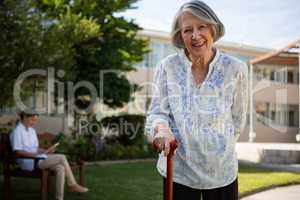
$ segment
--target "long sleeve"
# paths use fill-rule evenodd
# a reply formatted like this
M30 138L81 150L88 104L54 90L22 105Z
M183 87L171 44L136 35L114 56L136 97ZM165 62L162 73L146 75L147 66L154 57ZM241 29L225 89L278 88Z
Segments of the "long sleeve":
M167 125L169 125L169 118L170 108L167 95L167 81L166 72L164 68L163 67L163 62L157 66L155 71L154 80L152 84L152 97L148 112L147 111L146 125L145 130L146 128L146 133L151 135L152 137L154 134L154 130L158 123L163 123Z
M243 64L239 69L237 76L236 88L233 101L232 110L233 124L234 122L236 141L239 137L245 127L247 119L248 101L248 69L246 64Z

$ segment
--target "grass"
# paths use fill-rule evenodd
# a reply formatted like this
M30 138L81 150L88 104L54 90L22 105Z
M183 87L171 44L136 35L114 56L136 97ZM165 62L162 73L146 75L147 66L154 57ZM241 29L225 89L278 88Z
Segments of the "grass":
M93 165L88 167L86 171L87 176L86 181L90 190L89 194L79 195L66 192L65 200L81 200L79 199L96 200L100 199L103 200L162 200L162 178L158 175L154 162L144 162L142 163L114 164L102 166ZM240 166L239 179L239 186L240 196L244 196L252 193L276 186L300 183L300 174L294 173L273 171L264 169L247 166ZM39 182L35 180L16 178L13 182L13 199L16 200L26 199L37 200L39 199ZM54 199L54 191L52 191L50 199ZM4 183L0 179L0 187Z
M258 168L247 166L243 166L243 165L239 167L239 188L240 196L242 197L254 193L278 186L282 186L296 184L300 184L300 173L283 172L268 170L269 169Z

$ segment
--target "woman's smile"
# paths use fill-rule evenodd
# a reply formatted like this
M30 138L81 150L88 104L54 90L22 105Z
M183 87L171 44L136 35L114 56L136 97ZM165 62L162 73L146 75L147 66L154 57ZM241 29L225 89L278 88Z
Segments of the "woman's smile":
M209 24L207 24L196 17L192 14L188 12L184 12L181 18L181 34L183 42L189 53L193 55L195 57L201 57L205 56L209 51L210 53L213 43L213 36L211 28Z
M198 49L204 46L205 46L206 43L205 40L198 40L200 41L193 42L192 41L191 46L196 49Z

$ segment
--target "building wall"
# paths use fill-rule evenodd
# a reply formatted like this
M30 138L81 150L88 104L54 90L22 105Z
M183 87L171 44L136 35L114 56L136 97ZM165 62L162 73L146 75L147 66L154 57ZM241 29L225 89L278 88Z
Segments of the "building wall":
M298 132L298 127L290 127L285 130L285 127L273 127L267 126L259 122L256 122L255 129L256 135L255 142L268 143L296 143L295 137ZM239 142L245 142L249 141L249 125L247 125L244 130L239 139Z

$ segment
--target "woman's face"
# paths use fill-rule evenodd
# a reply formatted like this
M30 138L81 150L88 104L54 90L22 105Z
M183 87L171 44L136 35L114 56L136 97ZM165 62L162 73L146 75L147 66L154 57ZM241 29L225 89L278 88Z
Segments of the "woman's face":
M183 40L185 47L188 51L191 56L196 57L202 57L206 55L210 55L206 53L211 51L213 43L213 39L212 30L211 26L205 23L198 18L192 14L188 12L184 12L180 20L181 32L181 36Z
M35 116L25 116L23 120L22 121L23 124L27 127L32 127L36 124L38 120L38 116L34 115Z

